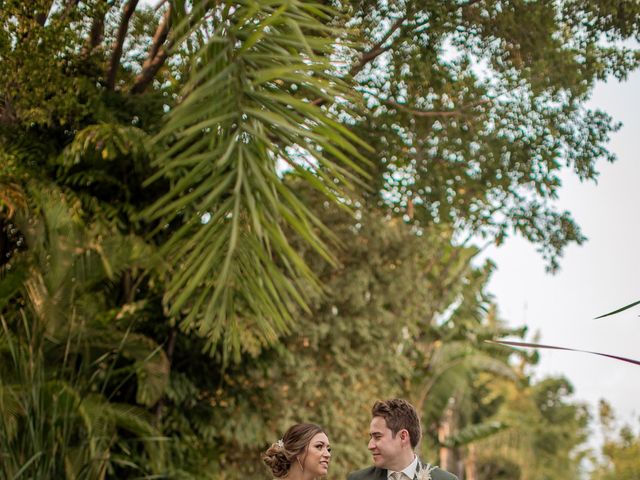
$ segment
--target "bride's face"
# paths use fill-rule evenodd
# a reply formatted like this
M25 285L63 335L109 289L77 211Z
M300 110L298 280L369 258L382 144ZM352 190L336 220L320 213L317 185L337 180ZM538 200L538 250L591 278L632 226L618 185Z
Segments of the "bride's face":
M331 456L331 449L328 437L325 433L320 432L314 436L307 447L306 452L302 454L300 459L303 463L305 473L312 474L314 477L327 475L329 465Z

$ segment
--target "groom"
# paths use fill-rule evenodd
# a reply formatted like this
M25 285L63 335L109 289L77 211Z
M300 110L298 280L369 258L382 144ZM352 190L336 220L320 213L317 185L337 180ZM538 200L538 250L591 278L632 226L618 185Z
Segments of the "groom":
M346 480L457 480L456 476L448 472L421 462L414 452L421 438L420 420L414 407L406 401L401 399L392 399L385 401L378 401L373 405L368 448L372 452L374 466L363 469L349 474Z

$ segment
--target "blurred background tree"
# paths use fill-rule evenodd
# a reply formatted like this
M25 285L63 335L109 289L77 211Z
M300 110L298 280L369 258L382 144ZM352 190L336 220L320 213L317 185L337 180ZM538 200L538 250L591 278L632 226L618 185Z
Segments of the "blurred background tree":
M640 434L634 431L633 427L629 425L617 426L615 413L612 408L605 400L601 400L599 407L599 418L604 440L600 454L597 458L593 478L598 480L619 479L628 479L637 478L640 473Z

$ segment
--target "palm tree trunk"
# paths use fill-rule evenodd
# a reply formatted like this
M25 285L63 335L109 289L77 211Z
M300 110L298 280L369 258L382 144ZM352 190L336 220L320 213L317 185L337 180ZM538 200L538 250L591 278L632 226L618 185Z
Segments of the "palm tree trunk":
M466 457L464 461L465 466L464 467L465 474L464 476L465 480L478 480L477 463L477 449L475 445L472 444L467 447L467 453Z
M445 446L445 441L455 432L455 398L451 397L442 417L438 430L438 439L440 444L439 455L439 464L441 468L451 472L456 471L456 461L454 449Z

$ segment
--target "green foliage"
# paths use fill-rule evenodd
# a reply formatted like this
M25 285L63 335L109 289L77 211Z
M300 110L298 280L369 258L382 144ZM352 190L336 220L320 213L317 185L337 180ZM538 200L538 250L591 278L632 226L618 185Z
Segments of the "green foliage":
M581 474L581 463L586 457L586 450L582 445L587 438L589 417L586 407L571 400L572 386L565 378L549 378L536 383L519 386L502 384L495 387L504 394L504 402L494 418L508 426L505 430L477 444L478 478L545 479L579 478Z
M410 364L398 349L408 342L394 326L401 318L405 305L401 299L412 286L408 281L417 268L412 261L415 255L411 247L416 239L403 224L389 225L384 219L374 217L363 232L353 229L354 222L346 213L327 207L316 213L349 248L338 253L342 267L337 273L318 256L307 257L327 290L327 298L316 296L309 314L300 311L296 330L282 339L283 345L264 350L257 356L245 355L239 364L230 366L222 373L216 374L210 370L211 361L205 354L197 357L193 353L202 347L202 342L181 335L176 345L169 396L175 404L167 418L167 424L174 428L180 427L180 443L193 442L192 450L182 454L193 462L196 451L205 451L218 468L224 470L226 478L267 477L258 453L280 436L292 422L307 420L323 424L329 431L336 452L331 474L342 475L354 466L367 463L366 445L369 402L365 400L400 392L403 377L409 374ZM416 320L415 316L401 320L409 325Z
M138 127L113 124L99 124L88 126L77 133L70 144L65 147L61 154L51 159L49 163L55 170L55 176L58 183L72 190L82 202L83 210L116 225L123 231L139 230L139 209L150 194L140 187L149 171L149 152L144 146L148 139L148 135Z
M485 289L492 265L473 266L478 249L460 240L482 236L498 243L514 231L536 243L552 269L566 244L584 239L569 213L555 210L560 170L568 167L582 180L596 179L598 162L614 160L605 143L618 125L606 114L584 106L597 80L625 77L638 64L638 54L624 42L638 36L640 9L635 1L428 1L393 3L364 0L328 5L311 1L165 2L157 10L134 1L0 1L0 308L6 326L2 338L2 474L48 478L123 478L162 474L177 478L238 478L267 476L257 455L294 421L316 421L326 426L336 448L332 476L369 463L365 446L370 405L376 398L402 394L419 406L426 432L422 455L431 461L475 462L480 478L576 478L586 419L583 407L570 401L568 383L554 378L529 386L524 368L536 359L483 341L524 330L505 330Z
M502 423L495 421L490 421L482 424L473 424L461 430L453 436L447 438L447 440L442 444L447 447L457 447L470 444L491 436L509 427Z
M600 400L600 419L605 439L601 450L602 457L597 461L591 478L595 480L610 480L614 479L629 480L637 478L640 474L640 434L636 433L630 425L625 425L616 430L615 424L616 420L615 415L610 405L606 401Z
M44 358L42 348L37 345L34 338L26 338L30 343L24 343L9 330L7 324L3 322L3 334L0 338L3 365L0 378L0 410L2 414L0 425L0 446L2 450L0 468L3 478L32 478L103 479L120 463L127 464L135 470L164 471L164 452L158 430L154 427L148 412L135 406L110 402L104 396L84 390L89 384L78 376L68 384L64 370L68 365L49 366ZM146 453L143 465L133 465L126 448L128 435L143 445Z
M59 9L47 15L53 3L49 0L35 0L28 4L15 0L3 0L0 10L0 22L2 32L0 36L0 48L2 52L2 61L0 65L0 96L3 105L0 109L0 117L3 123L19 124L24 127L36 124L52 128L73 128L82 123L83 119L92 116L95 109L99 107L98 101L99 91L95 83L87 73L90 66L80 63L77 53L83 39L82 34L83 15L90 11L95 2L79 2L78 9Z
M298 177L320 191L335 204L354 183L353 171L362 172L356 161L363 159L355 145L362 143L339 122L308 100L350 96L345 84L337 79L329 60L336 38L343 33L324 24L331 13L324 5L307 2L268 2L252 1L233 6L225 4L219 8L220 22L192 61L191 76L181 91L184 100L170 112L163 128L152 141L167 147L153 162L159 171L148 181L164 177L172 183L172 188L148 209L144 214L165 224L177 219L181 224L160 250L168 259L168 278L165 300L172 315L189 310L180 323L184 330L194 330L209 339L212 348L222 339L228 350L239 353L245 336L257 335L251 342L271 343L291 326L290 304L306 305L300 294L306 282L321 288L306 264L293 248L283 230L286 225L329 261L332 255L318 232L329 233L294 192L283 182L277 164L286 163Z
M619 43L637 32L637 23L625 17L638 12L632 3L602 6L597 2L428 2L393 5L363 0L341 5L343 16L324 5L310 2L221 4L170 2L157 11L128 2L89 1L66 5L40 0L29 7L14 1L4 2L1 82L3 143L17 146L35 178L42 164L49 179L77 195L87 215L106 219L123 231L154 232L153 242L160 244L164 305L172 321L209 339L212 354L221 345L226 354L239 355L243 345L270 344L293 325L292 307L306 304L309 284L321 287L287 236L294 232L330 260L329 234L282 179L277 162L286 163L304 182L320 191L335 204L346 206L354 200L352 187L366 181L365 208L384 206L393 215L404 214L421 229L442 222L456 235L463 232L490 236L499 242L513 230L536 242L553 269L565 244L584 239L569 213L553 210L562 165L571 167L583 180L597 177L596 161L613 158L603 146L615 125L605 113L586 111L584 104L596 80L612 75L622 79L637 63L637 54ZM346 127L374 146L372 183L362 169L363 144ZM519 22L528 17L526 30Z
M359 135L371 141L376 150L376 202L383 202L395 213L409 212L421 225L444 221L499 241L513 231L536 243L553 270L565 244L585 240L569 213L556 211L552 205L560 186L559 171L569 166L583 181L597 178L596 161L614 159L605 147L609 134L618 127L606 113L587 109L584 105L596 81L611 75L622 78L638 65L638 53L618 43L638 32L638 5L630 2L574 2L556 1L536 2L518 0L470 2L408 2L397 4L373 1L353 2L351 24L357 25L370 47L364 50L374 60L355 65L356 80L368 103L357 122ZM606 33L609 43L600 41Z
M470 257L461 248L458 254L466 266L461 270L437 271L437 259L452 253L450 240L441 229L418 235L406 224L392 220L377 212L360 212L358 220L315 199L321 198L317 192L301 191L301 196L317 207L313 211L337 236L343 248L336 252L341 268L335 270L319 256L310 252L305 257L326 288L326 295L313 297L310 315L300 311L296 331L283 337L282 344L244 356L240 364L228 366L222 373L213 373L208 366L212 363L205 354L195 355L205 341L182 334L176 343L169 394L173 408L167 413L166 424L179 438L181 465L203 457L215 464L214 476L225 474L224 478L267 477L258 454L292 423L298 421L316 421L327 428L336 453L332 461L331 476L339 477L370 462L366 448L370 406L374 399L400 395L417 400L423 393L423 385L431 385L422 408L424 425L429 429L438 424L449 397L462 390L468 395L473 392L472 372L485 372L487 382L518 377L507 363L504 350L497 349L497 358L487 354L493 347L478 341L477 349L461 340L451 341L453 324L437 325L438 308L425 309L425 300L433 296L443 280L456 292L472 291L470 279L477 274L478 288L487 280L487 271L477 271L468 264ZM459 436L467 443L504 427L475 425L476 433L471 435L473 421L469 421L467 430ZM463 330L469 335L481 325L486 327L485 335L496 334L486 314L478 313ZM434 444L428 436L425 457L434 461ZM466 303L461 302L454 317L465 317ZM192 466L194 474L202 467L201 463Z
M2 477L17 478L22 474L31 478L103 478L118 471L163 472L167 469L163 441L150 413L144 407L153 406L163 394L168 382L169 366L166 356L154 341L140 334L122 331L122 312L115 312L103 320L95 312L105 312L106 302L100 286L119 275L124 267L133 267L142 253L134 239L122 237L99 228L84 228L77 214L58 191L31 193L40 199L41 211L19 211L14 221L29 249L14 255L0 284L2 295L2 334L0 338L0 446L2 453ZM135 400L121 394L132 387L136 390ZM127 251L122 248L126 240Z

